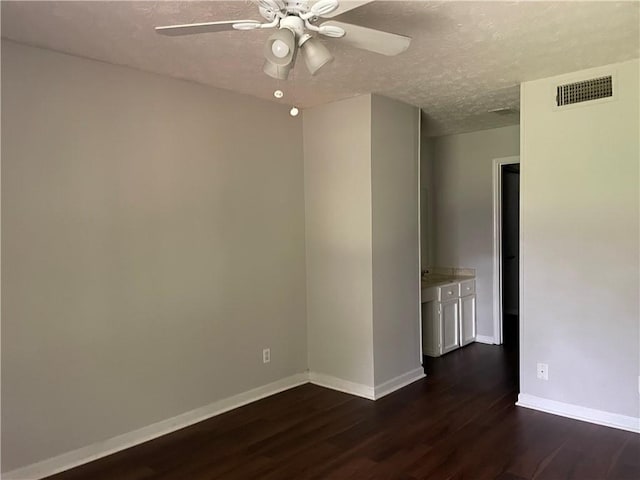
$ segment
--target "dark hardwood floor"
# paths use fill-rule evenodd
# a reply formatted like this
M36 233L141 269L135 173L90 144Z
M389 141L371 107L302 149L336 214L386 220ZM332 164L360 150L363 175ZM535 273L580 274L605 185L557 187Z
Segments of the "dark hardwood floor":
M617 479L640 480L640 435L563 418L514 406L517 394L516 365L508 349L474 343L460 350L426 362L427 378L374 402L311 385L305 385L265 399L169 435L52 477L56 480L108 480L303 479L491 479L509 480L532 479Z

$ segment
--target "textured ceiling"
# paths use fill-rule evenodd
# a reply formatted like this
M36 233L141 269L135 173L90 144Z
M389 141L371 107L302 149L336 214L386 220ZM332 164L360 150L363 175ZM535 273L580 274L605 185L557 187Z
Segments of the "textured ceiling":
M198 82L275 101L271 93L279 87L287 94L282 102L299 104L303 108L371 92L381 94L422 107L428 118L431 134L457 133L518 123L518 115L499 115L487 113L496 108L519 108L519 82L638 57L640 52L639 25L640 2L485 2L377 1L342 15L340 20L411 36L414 40L408 51L396 57L386 57L340 45L340 39L327 39L325 43L337 58L314 77L309 76L301 61L287 82L278 82L262 73L263 45L270 31L230 32L182 37L162 37L152 30L157 25L235 19L261 19L254 3L244 0L228 2L165 1L67 2L2 2L2 36L19 42Z

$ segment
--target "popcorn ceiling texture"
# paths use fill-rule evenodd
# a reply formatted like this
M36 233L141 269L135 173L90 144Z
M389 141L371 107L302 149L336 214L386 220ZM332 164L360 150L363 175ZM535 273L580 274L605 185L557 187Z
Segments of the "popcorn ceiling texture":
M308 107L371 92L391 97L423 108L429 135L458 133L519 123L518 115L496 115L487 112L497 108L519 108L519 86L520 82L639 57L640 2L483 2L377 1L342 15L337 19L410 36L414 39L409 50L397 57L387 57L341 45L340 39L327 39L325 43L335 56L335 61L312 78L300 61L287 82L273 80L262 72L264 43L272 31L229 32L170 38L157 35L152 28L158 25L237 19L261 19L254 3L245 0L232 2L147 2L55 2L2 2L2 36L14 41L193 81L274 101ZM285 96L281 101L273 98L275 88L285 90Z

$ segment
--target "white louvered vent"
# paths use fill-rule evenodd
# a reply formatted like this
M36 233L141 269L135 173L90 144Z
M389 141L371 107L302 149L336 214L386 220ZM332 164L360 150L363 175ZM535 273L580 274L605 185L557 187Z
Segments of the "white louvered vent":
M613 96L612 76L606 76L588 80L557 86L556 102L556 106L564 106Z

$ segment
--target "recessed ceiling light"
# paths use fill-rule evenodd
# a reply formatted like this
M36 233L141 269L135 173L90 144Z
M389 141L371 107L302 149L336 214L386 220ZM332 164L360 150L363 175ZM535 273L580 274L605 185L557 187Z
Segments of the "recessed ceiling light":
M294 117L298 116L299 112L299 109L297 107L293 106L290 111L290 115L293 117Z
M273 96L274 94L274 97L279 99L284 97L284 92L281 90L275 90Z

